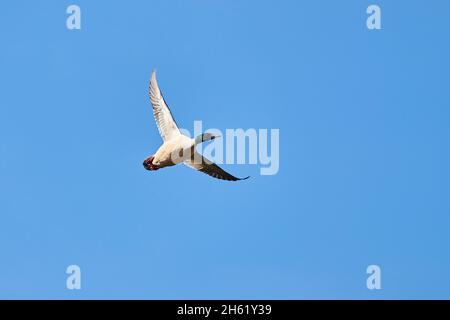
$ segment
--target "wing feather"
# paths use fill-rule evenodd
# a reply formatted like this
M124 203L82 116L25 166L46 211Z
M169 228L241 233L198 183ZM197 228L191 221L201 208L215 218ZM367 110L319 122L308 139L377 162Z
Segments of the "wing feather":
M194 157L196 159L201 159L201 164L200 161L194 161L193 159L187 160L184 163L188 166L194 169L209 175L215 178L230 181L235 181L248 179L250 177L242 178L238 178L230 174L211 161L201 155L197 153Z
M151 104L152 104L154 117L160 134L164 142L171 139L175 136L181 134L169 108L164 99L160 89L159 88L156 77L156 73L157 72L153 71L149 87L149 93Z

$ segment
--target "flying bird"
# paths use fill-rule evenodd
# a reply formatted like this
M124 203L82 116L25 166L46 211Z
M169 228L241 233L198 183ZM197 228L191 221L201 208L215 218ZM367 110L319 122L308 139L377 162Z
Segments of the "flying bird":
M224 180L233 181L244 180L248 178L238 178L228 173L211 161L204 157L196 151L196 146L201 143L213 140L219 136L214 135L210 133L203 133L193 139L181 133L165 100L158 85L155 71L153 71L150 82L149 89L150 100L153 108L153 112L159 132L162 138L163 142L155 154L150 156L144 160L143 165L147 170L154 171L166 167L182 163L196 170L207 174L215 178Z

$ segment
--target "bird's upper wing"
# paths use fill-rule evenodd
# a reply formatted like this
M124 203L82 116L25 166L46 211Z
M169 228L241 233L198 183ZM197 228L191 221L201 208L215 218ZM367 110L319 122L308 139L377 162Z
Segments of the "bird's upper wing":
M165 101L161 92L158 86L156 77L156 73L157 72L153 71L149 87L149 94L153 110L154 115L158 129L161 136L164 141L168 141L169 140L176 135L181 134L168 106Z
M188 160L184 161L184 164L196 170L200 171L209 175L215 178L224 180L233 181L244 180L250 177L242 178L238 178L228 173L221 168L217 165L196 152L194 158L199 160L201 159L201 163L197 163L200 161Z

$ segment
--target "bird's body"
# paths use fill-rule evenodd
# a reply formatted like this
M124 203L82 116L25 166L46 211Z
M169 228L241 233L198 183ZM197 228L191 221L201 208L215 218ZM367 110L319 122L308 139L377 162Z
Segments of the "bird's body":
M209 133L205 133L193 139L181 133L166 103L158 86L155 72L153 72L150 83L149 93L154 115L159 132L163 140L163 144L158 149L155 154L145 159L143 164L146 169L152 171L182 163L194 169L205 173L213 177L220 179L233 181L242 180L233 176L222 169L212 162L196 152L195 148L197 144L214 139L217 137Z
M161 168L175 165L184 161L184 158L188 152L192 152L194 145L194 140L184 135L180 134L170 140L165 142L161 145L157 151L154 156L153 164Z

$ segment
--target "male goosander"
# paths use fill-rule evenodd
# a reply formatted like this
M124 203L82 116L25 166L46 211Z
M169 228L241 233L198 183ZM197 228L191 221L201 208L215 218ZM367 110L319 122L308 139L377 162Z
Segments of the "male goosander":
M158 85L155 71L153 71L150 82L149 89L150 100L153 107L153 112L159 132L163 140L163 144L159 148L155 154L145 159L143 163L145 169L153 171L162 168L182 163L196 170L200 171L218 179L233 181L244 180L248 178L238 178L228 173L211 161L207 159L197 152L195 148L197 144L207 141L213 140L217 137L210 133L204 133L194 138L191 138L181 133L172 115L170 110L163 97Z

